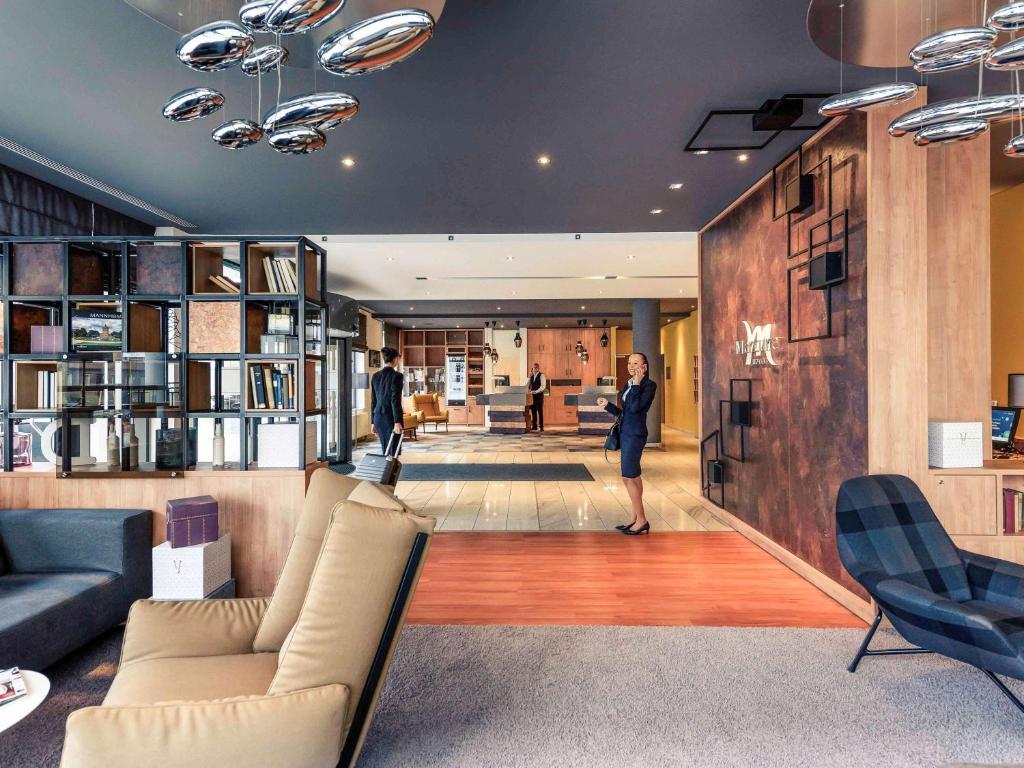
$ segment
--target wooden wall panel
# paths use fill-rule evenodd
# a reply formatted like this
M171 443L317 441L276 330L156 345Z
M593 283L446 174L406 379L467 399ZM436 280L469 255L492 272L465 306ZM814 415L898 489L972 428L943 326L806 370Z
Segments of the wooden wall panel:
M867 308L869 321L868 330L869 470L907 475L924 487L927 477L928 364L927 241L927 157L930 150L921 151L908 137L893 139L886 130L893 118L927 102L921 91L914 100L869 111L867 127L868 228L867 267L871 282Z
M138 508L149 509L153 514L153 545L165 541L166 521L166 504L169 499L208 494L219 500L220 530L232 534L232 572L238 583L238 596L270 596L288 552L303 501L309 473L296 470L251 472L186 472L184 478L122 479L118 478L58 479L53 474L24 472L0 473L0 508L46 508L53 507Z
M990 137L987 133L972 141L955 143L927 153L928 195L928 238L927 261L928 287L928 386L930 419L984 421L985 456L989 457L991 444L992 336L990 229Z
M700 241L702 436L719 428L719 401L729 398L729 378L754 378L755 425L747 431L747 462L726 461L725 509L830 578L863 595L840 565L834 539L834 503L839 484L848 477L864 474L867 468L867 311L865 261L867 208L865 116L857 113L833 124L805 146L805 168L831 155L833 167L833 211L850 208L849 280L833 289L833 339L782 344L777 368L749 367L734 351L735 341L745 338L742 320L757 324L772 323L774 336L787 336L787 268L797 262L787 258L787 224L785 218L773 221L770 176L764 180L702 232ZM803 323L819 323L822 297L809 294L805 275L797 275L793 286L805 298ZM738 453L738 431L726 425L725 439L729 453ZM823 217L820 210L803 222L803 231ZM817 204L824 208L823 186L819 184Z

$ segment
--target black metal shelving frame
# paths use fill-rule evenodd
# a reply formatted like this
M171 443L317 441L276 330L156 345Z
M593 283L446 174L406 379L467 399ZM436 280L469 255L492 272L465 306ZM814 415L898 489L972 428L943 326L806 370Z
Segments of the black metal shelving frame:
M79 235L52 237L0 237L0 301L2 305L4 343L0 359L0 419L3 425L3 471L12 471L12 436L16 424L27 419L61 419L61 410L18 410L13 395L14 365L22 361L63 363L72 360L114 360L114 352L71 352L71 306L84 302L116 304L123 319L122 354L129 352L130 338L129 305L140 303L180 307L179 320L181 353L167 351L166 311L161 313L165 361L179 363L181 413L186 427L196 418L240 419L240 469L250 469L257 450L257 425L265 418L286 418L298 422L300 463L303 467L327 455L327 431L326 424L327 382L326 361L328 326L326 295L326 251L304 236L204 236L200 237ZM232 301L240 306L240 339L237 353L189 353L189 302ZM189 361L238 361L240 398L239 411L188 410L188 365ZM295 332L298 339L298 353L292 354L247 353L248 337L246 310L249 303L285 302L295 308ZM26 296L13 293L12 247L21 244L59 244L64 265L58 294ZM36 304L60 314L64 352L49 354L11 354L11 303ZM132 247L136 244L178 245L180 273L179 292L166 294L132 293L130 284ZM102 244L113 254L119 249L119 293L100 295L70 295L71 245L96 246ZM297 293L268 293L249 291L248 251L251 245L292 245L296 246ZM248 362L295 362L296 408L280 410L248 408ZM240 293L192 292L193 267L189 245L238 246ZM306 362L320 363L320 408L306 407ZM305 428L308 421L316 418L319 434L317 456L306 456ZM307 353L307 317L318 317L320 333L318 354ZM317 270L314 295L306 295L307 256L314 253ZM220 404L220 373L214 378L217 400ZM137 476L155 475L140 469ZM123 476L129 473L111 471L111 475ZM93 471L88 474L103 477L103 472Z

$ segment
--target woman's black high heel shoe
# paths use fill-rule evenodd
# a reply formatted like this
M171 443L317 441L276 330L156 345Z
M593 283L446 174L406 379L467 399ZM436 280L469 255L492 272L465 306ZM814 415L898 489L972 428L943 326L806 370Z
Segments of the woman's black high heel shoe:
M632 526L635 522L635 520L625 524L616 525L615 528L620 531L625 531Z
M650 525L649 521L643 524L639 529L633 530L629 528L624 529L622 532L628 535L638 535L647 533L648 535L650 532Z

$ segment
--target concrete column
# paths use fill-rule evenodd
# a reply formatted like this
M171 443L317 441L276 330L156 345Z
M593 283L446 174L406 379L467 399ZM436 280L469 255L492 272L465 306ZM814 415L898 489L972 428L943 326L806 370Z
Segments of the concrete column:
M632 309L632 326L633 350L618 350L619 355L628 352L643 352L649 360L649 375L658 385L657 397L648 413L647 421L648 431L648 444L660 444L663 407L664 366L660 340L660 301L656 299L634 299Z

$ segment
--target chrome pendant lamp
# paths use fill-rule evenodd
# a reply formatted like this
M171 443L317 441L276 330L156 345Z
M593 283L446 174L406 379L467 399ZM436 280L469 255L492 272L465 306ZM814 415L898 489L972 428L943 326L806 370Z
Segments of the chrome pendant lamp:
M219 72L238 66L245 76L258 78L259 105L251 119L231 119L211 132L212 141L225 148L236 149L258 143L266 135L269 146L283 154L308 154L326 146L325 133L358 114L359 99L343 92L316 92L281 101L281 69L289 59L289 51L281 43L282 36L301 36L331 21L343 8L347 0L254 0L243 4L238 12L238 21L219 20L206 23L181 37L175 51L178 60L198 72ZM432 38L436 18L425 9L407 8L378 14L345 27L327 37L316 51L314 66L339 76L352 76L382 70L411 56ZM173 122L185 122L207 116L225 105L224 95L210 88L192 88L174 95L163 107L163 115ZM262 118L262 75L277 71L277 103ZM257 46L256 35L274 35L273 42ZM143 10L147 5L126 0ZM159 20L162 14L152 13Z

